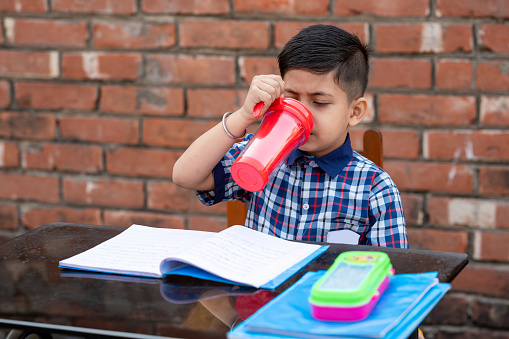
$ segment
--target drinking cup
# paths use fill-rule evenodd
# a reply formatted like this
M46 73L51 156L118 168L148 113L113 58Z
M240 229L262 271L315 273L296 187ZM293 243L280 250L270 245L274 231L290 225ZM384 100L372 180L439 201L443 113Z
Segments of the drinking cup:
M231 169L233 178L238 185L248 191L254 192L262 190L292 152L308 140L314 123L313 116L305 106L297 100L289 98L281 98L274 101L265 114L260 127L234 162ZM255 107L254 117L257 112L263 105Z

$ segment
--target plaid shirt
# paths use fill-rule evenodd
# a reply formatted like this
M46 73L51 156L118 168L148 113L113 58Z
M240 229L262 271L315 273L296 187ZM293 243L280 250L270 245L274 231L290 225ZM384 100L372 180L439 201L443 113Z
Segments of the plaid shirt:
M348 229L360 235L359 244L407 248L408 244L403 210L399 191L388 174L372 162L358 153L352 150L349 136L343 146L322 157L306 156L299 150L293 152L265 188L258 192L245 191L235 183L230 173L231 166L252 135L248 135L242 142L235 144L213 170L216 188L211 191L195 191L202 203L209 205L228 200L240 200L249 203L248 214L244 226L285 239L325 242L329 231Z

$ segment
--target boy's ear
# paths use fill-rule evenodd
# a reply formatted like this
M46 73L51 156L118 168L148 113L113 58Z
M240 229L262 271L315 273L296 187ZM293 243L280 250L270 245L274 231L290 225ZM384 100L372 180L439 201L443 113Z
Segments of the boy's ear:
M368 109L368 104L367 100L363 97L360 97L352 102L350 110L349 125L351 127L355 126L361 122L365 117L367 113Z

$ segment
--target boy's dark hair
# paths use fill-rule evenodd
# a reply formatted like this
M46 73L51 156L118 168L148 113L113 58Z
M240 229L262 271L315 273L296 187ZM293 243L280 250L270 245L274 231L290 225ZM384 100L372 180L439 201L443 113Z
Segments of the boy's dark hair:
M363 95L367 87L369 72L369 54L367 45L363 44L357 36L353 35L342 29L331 25L314 25L303 29L285 45L278 57L280 71L282 78L289 70L300 69L323 75L334 70L336 82L347 95L349 102Z

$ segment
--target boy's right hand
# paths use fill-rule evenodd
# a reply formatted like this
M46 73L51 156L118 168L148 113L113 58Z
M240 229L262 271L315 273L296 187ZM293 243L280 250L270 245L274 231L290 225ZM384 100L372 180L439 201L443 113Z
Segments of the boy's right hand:
M281 76L277 75L258 75L253 78L246 98L244 104L240 110L239 110L245 120L250 123L254 122L258 117L263 115L273 102L284 94L284 82ZM254 116L253 113L255 106L260 103L263 103L263 108L258 116Z

